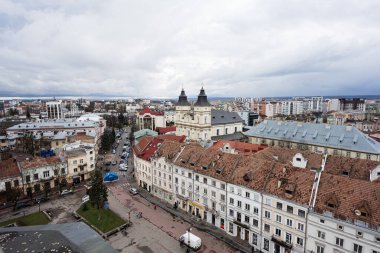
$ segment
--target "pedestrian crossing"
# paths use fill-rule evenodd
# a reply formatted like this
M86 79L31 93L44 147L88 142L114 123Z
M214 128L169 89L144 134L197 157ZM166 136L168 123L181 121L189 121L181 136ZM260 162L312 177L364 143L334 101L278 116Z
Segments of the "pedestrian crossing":
M109 188L123 189L130 188L130 184L126 182L127 183L119 184L118 184L114 186L113 186Z

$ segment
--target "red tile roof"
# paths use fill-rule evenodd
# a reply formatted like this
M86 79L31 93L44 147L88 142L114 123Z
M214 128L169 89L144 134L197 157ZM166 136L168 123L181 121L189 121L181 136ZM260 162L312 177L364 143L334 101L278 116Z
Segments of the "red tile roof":
M150 136L146 136L141 139L140 142L133 147L133 150L136 155L137 156L141 158L141 159L148 160L152 157L157 150L161 143L166 142L176 142L181 143L185 141L186 137L184 136L167 135L163 135L161 136L154 137Z
M209 148L216 150L223 149L226 144L229 144L231 148L237 149L236 150L240 153L254 153L256 152L264 149L267 148L267 145L263 145L247 143L243 142L236 141L220 140L219 140L211 147Z
M380 166L380 162L362 159L349 158L345 157L332 156L328 156L327 161L325 167L325 172L336 175L340 175L358 179L366 180L370 180L370 172L377 167Z
M44 158L40 157L36 157L30 160L27 160L20 162L20 165L21 169L29 169L38 168L50 165L53 165L58 163L62 163L62 161L59 157L55 156L54 157L50 157Z
M174 126L170 127L156 127L156 131L160 134L162 134L160 135L164 134L171 132L175 132L176 131L176 127Z
M149 114L157 116L161 116L165 114L163 112L153 111L148 107L146 107L143 109L144 110L140 112L139 115Z
M328 211L333 213L336 218L343 220L347 219L352 221L356 219L360 220L372 225L380 226L380 181L376 181L372 182L325 173L322 172L315 209L318 212ZM367 216L359 215L355 214L355 210L360 210L360 213L367 213Z
M11 158L6 160L0 161L0 178L3 178L16 177L20 176L20 172L15 159Z

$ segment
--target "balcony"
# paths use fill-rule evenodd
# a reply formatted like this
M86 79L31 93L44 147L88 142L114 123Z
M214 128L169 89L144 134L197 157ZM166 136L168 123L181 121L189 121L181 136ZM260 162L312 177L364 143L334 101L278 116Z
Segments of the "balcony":
M286 249L290 249L288 250L292 249L293 245L289 243L287 243L287 242L280 239L276 236L272 235L272 236L271 240L276 243L282 246Z

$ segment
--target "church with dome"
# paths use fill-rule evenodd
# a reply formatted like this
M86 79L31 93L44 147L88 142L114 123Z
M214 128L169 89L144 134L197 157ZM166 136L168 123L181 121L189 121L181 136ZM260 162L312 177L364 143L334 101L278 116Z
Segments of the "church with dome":
M185 135L189 140L204 141L211 140L212 137L217 136L229 135L243 131L243 121L237 113L218 110L214 110L208 100L205 91L202 87L198 96L197 101L192 105L188 100L184 90L182 90L175 108L176 112L175 117L176 131L176 135Z

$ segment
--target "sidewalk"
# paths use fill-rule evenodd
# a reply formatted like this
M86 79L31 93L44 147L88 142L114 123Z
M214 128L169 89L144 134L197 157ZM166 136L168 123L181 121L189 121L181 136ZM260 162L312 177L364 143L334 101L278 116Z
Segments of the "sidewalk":
M206 223L202 221L197 220L196 218L191 216L187 213L181 210L173 209L171 205L162 202L157 198L153 196L145 190L140 188L136 183L129 180L131 186L141 190L139 191L139 195L145 199L149 202L161 208L172 215L176 216L189 223L196 228L204 232L209 234L218 239L224 242L234 248L242 252L250 253L252 250L251 246L243 241L239 240L238 242L237 238L229 235L223 231Z

